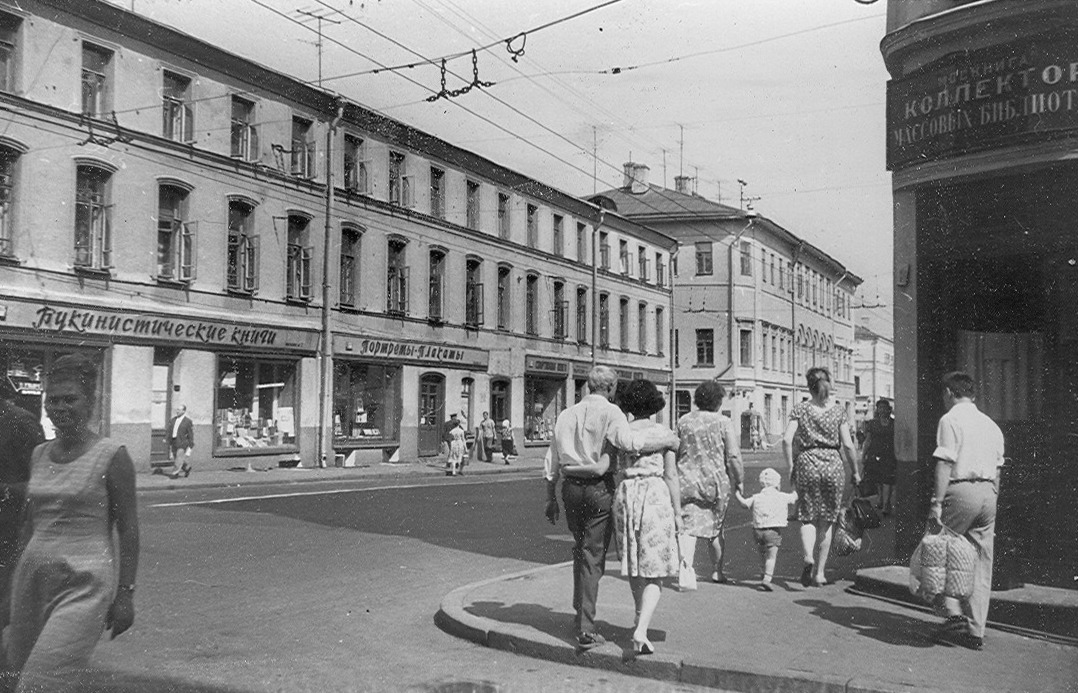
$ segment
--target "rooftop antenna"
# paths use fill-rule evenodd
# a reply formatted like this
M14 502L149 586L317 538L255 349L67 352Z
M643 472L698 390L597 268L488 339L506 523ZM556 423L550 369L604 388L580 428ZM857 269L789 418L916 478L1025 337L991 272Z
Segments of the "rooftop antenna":
M664 176L663 181L663 189L667 188L667 176L666 153L667 150L664 147L662 150L663 172Z
M680 150L679 155L680 160L679 165L679 175L683 177L684 173L683 167L684 165L683 153L684 147L684 127L679 124L680 132L679 142L679 146Z
M739 199L740 197L739 208L743 211L751 211L753 208L753 203L761 199L761 198L757 196L753 197L744 195L744 190L748 183L742 179L736 179L740 187Z
M318 40L315 42L304 42L311 43L317 47L318 55L318 87L322 88L322 66L323 40L322 23L325 22L333 24L339 24L343 23L342 21L329 19L327 14L314 12L303 9L296 9L295 12L300 15L304 15L317 21L317 28Z

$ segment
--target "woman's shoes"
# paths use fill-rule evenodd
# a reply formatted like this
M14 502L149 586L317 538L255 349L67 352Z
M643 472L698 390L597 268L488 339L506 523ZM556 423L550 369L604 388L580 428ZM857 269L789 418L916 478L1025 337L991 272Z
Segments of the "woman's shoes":
M655 650L653 645L647 639L639 640L634 637L632 640L633 653L636 655L649 655L654 654Z
M729 580L723 573L716 571L711 574L711 582L718 584L728 584Z
M814 563L806 563L804 566L800 579L802 586L807 588L812 584L813 580Z
M185 462L182 466L181 470L185 478L189 477L193 468Z

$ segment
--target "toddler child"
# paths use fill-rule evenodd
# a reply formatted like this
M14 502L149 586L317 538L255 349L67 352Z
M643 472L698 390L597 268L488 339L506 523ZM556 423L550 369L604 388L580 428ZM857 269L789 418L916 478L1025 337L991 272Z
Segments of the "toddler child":
M767 468L760 473L759 478L762 488L760 492L748 498L743 497L741 487L735 490L735 496L741 505L752 510L752 519L755 537L763 562L763 578L760 585L761 590L769 592L773 591L771 584L776 562L778 547L782 544L781 529L788 524L788 505L795 503L798 497L796 492L784 493L779 490L781 478L778 472L771 468Z

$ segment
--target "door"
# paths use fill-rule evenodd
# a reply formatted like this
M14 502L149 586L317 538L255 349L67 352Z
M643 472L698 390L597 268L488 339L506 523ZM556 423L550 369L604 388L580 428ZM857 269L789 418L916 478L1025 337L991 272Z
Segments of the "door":
M164 461L168 459L167 428L171 413L172 369L172 360L171 355L155 353L155 360L152 371L151 396L151 461Z
M505 380L497 380L491 382L490 407L490 415L499 428L504 420L510 419L509 394L510 382Z
M435 456L440 452L445 420L445 380L441 374L424 374L420 380L418 436L418 451L420 456Z

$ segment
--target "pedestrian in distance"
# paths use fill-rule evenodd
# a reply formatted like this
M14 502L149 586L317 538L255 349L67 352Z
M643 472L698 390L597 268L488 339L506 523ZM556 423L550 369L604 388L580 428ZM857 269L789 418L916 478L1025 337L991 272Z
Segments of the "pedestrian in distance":
M894 427L891 403L885 399L879 399L875 405L875 418L866 423L864 440L861 451L866 480L878 495L877 508L882 510L883 516L889 516L893 510L893 491L896 480L897 466L894 443Z
M964 372L956 371L944 375L942 397L946 412L941 418L937 430L937 446L933 454L936 462L934 490L927 521L937 526L941 524L970 541L977 551L972 595L965 600L942 596L942 606L948 615L932 637L938 642L982 650L991 593L995 522L1000 468L1004 462L1004 438L999 426L977 408L974 402L975 389L972 377Z
M505 465L509 465L517 455L512 426L508 418L502 421L501 430L501 451Z
M614 517L622 575L628 577L635 607L635 616L632 646L634 654L652 654L655 650L648 637L648 628L661 596L661 582L663 578L677 575L679 570L677 532L681 524L681 496L675 448L646 453L634 453L611 450L608 442L606 455L616 452L619 481L614 499ZM637 379L620 388L618 404L630 419L630 430L658 440L669 437L670 429L651 420L651 416L665 407L665 400L654 384L647 380Z
M465 431L460 421L454 418L453 423L447 434L449 449L447 460L447 466L446 475L454 476L463 474L463 462L465 454L466 445L465 440Z
M480 454L479 459L486 462L493 462L493 451L496 432L496 424L489 416L488 412L484 411L482 414L482 419L479 425L479 435L481 443Z
M79 674L85 669L103 630L110 630L113 639L131 627L135 615L133 598L139 555L139 531L136 506L134 466L124 446L98 435L90 426L98 378L97 366L78 356L57 357L47 373L45 409L56 430L57 438L34 448L23 526L24 547L14 574L7 651L10 664L20 673L17 691L80 691Z
M154 473L162 473L173 479L178 479L181 475L186 478L190 476L192 468L188 460L194 446L193 425L188 415L186 406L181 404L178 408L177 415L169 422L168 437L169 457L171 464L171 468L168 472L161 468L156 468Z
M846 480L843 464L845 458L855 485L860 483L861 477L845 408L831 398L831 378L827 368L814 367L807 370L806 379L811 398L794 406L783 439L783 450L788 471L798 495L797 508L804 564L800 580L804 587L827 585L825 570L835 524L840 516Z
M701 539L707 541L712 567L710 578L715 583L727 582L723 566L725 551L724 523L731 489L742 485L743 470L740 451L733 423L719 411L726 394L724 387L712 379L699 385L694 394L696 410L682 416L677 423L677 431L680 441L677 457L680 490L681 526L679 537L680 553L682 563L679 582L680 589L696 589L694 558L697 542Z
M451 453L450 449L450 445L453 438L452 431L460 424L457 413L453 413L447 421L443 425L440 449L443 458L446 475L451 475L450 458Z
M611 515L614 486L609 454L604 457L604 444L609 443L620 450L632 453L654 452L679 445L677 438L671 431L667 436L656 437L650 432L632 430L623 411L610 401L616 391L618 380L616 373L609 367L596 366L588 373L589 394L559 414L555 423L553 436L544 461L544 475L546 482L546 518L555 525L561 515L556 493L559 482L568 526L573 535L573 599L575 640L578 648L587 649L603 644L606 640L597 632L595 620L599 582L605 570L605 558L612 532Z
M785 493L780 491L781 477L777 471L771 468L766 468L759 474L759 481L762 487L760 492L747 498L743 495L744 487L740 486L735 491L736 498L741 505L752 512L752 524L756 543L761 557L762 569L762 578L759 586L762 591L773 592L772 585L778 550L782 543L782 529L788 525L788 506L797 502L798 497L796 492Z

